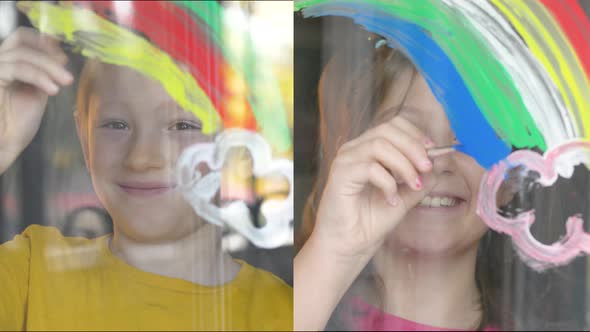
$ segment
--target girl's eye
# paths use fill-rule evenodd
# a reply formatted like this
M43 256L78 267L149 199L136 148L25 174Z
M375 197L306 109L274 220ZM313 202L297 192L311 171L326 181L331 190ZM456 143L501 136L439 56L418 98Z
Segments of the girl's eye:
M171 129L174 130L201 130L201 126L198 124L185 121L183 121L174 124Z
M113 129L118 130L124 130L128 128L127 124L121 121L111 121L102 125L101 128Z

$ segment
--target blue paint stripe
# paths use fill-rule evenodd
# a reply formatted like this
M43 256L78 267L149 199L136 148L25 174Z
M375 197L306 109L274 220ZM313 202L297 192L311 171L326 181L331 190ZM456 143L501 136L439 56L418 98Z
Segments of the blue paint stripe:
M413 62L425 78L431 90L445 111L455 134L462 145L459 150L471 156L486 169L490 169L495 163L506 158L511 151L511 147L500 139L479 109L461 77L449 58L444 52L419 26L386 14L368 5L345 3L319 4L303 9L304 17L314 17L332 15L352 18L356 23L361 25L369 31L376 33L386 38L390 44L401 49Z

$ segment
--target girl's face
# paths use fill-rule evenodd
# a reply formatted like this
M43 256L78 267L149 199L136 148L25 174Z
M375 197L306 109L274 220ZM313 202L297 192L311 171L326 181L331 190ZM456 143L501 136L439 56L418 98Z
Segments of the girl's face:
M161 242L174 240L189 233L201 223L190 206L176 189L175 164L182 150L195 143L207 142L212 139L201 132L201 122L193 115L184 111L168 95L159 83L133 70L123 67L101 64L99 74L95 81L95 89L91 93L87 115L82 122L81 117L76 118L86 161L96 193L112 217L116 230L137 241Z
M433 174L437 180L437 184L424 200L407 214L405 220L400 223L387 241L387 245L426 254L440 255L455 254L476 247L487 228L476 213L476 208L480 181L485 171L474 159L460 152L453 152L433 159ZM412 80L412 73L408 70L396 85L392 87L378 111L375 120L379 123L396 116L403 117L425 133L438 147L447 146L457 143L443 108L437 101L423 77L417 73Z

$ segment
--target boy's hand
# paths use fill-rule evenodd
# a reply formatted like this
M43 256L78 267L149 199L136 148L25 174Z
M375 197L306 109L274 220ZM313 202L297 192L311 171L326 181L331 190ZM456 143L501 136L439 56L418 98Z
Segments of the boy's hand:
M0 175L8 168L30 142L38 130L47 103L48 95L56 95L61 87L73 83L73 77L64 67L68 59L55 40L50 37L42 35L34 29L21 27L11 34L0 46Z

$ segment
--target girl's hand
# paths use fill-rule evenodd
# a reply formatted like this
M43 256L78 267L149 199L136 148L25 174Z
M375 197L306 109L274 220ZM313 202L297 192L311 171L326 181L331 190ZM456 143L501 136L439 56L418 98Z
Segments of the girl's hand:
M418 204L435 185L434 175L430 173L433 165L425 150L434 145L419 129L403 117L397 116L391 120L367 131L362 135L342 146L332 164L328 180L319 205L315 227L311 237L339 261L368 261L383 243L386 237L405 216L408 211Z
M42 35L32 28L26 28L20 27L0 45L0 175L8 168L30 142L38 130L47 103L48 95L56 95L61 87L73 83L73 77L64 67L67 62L67 57L55 40L50 37Z

